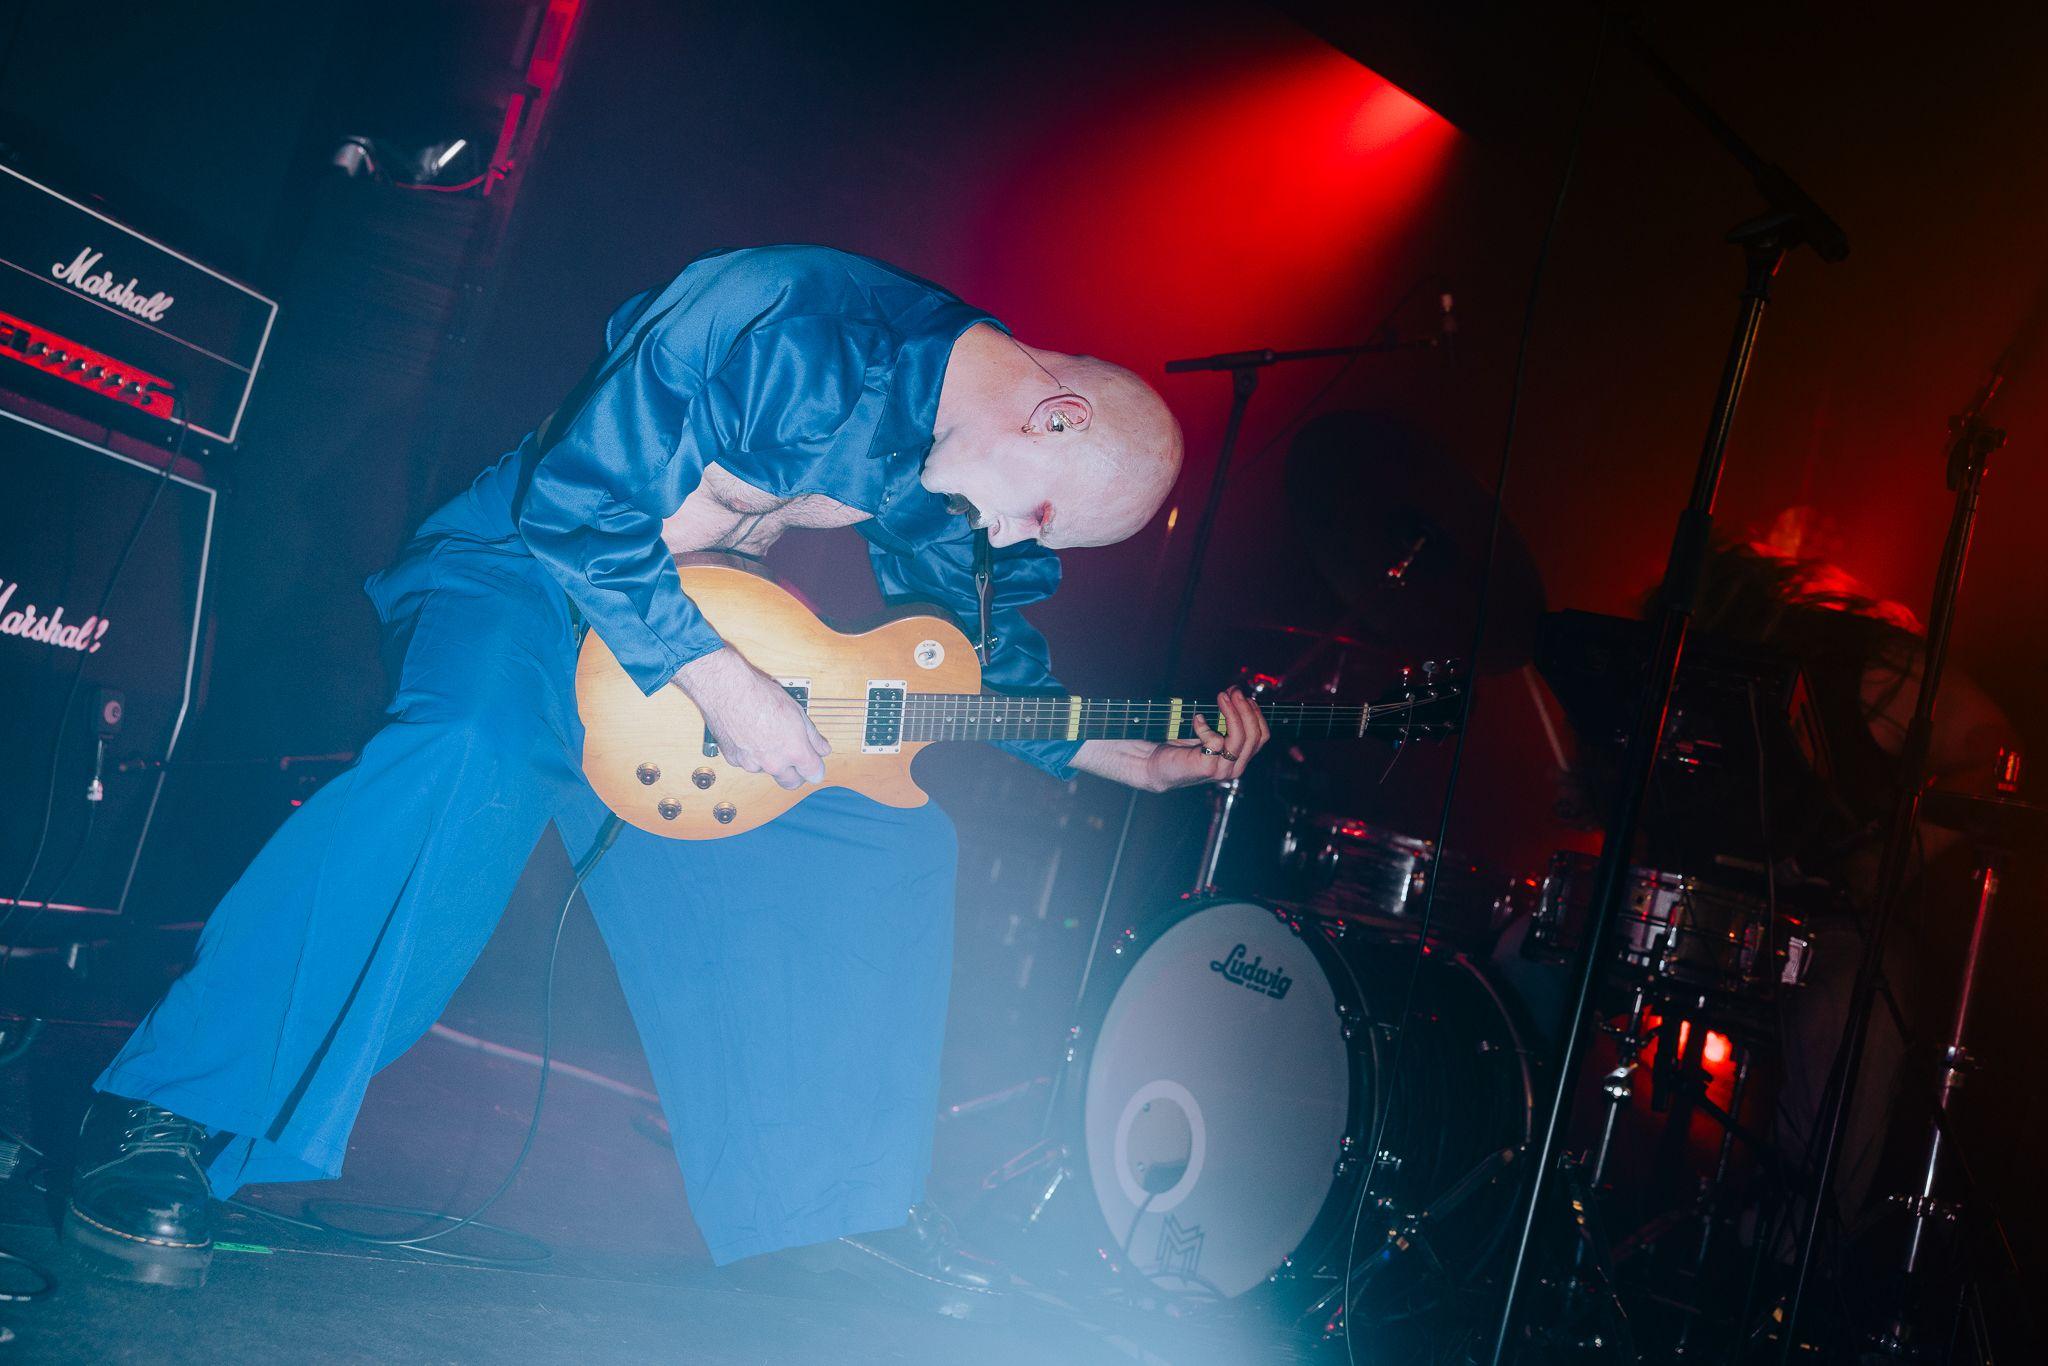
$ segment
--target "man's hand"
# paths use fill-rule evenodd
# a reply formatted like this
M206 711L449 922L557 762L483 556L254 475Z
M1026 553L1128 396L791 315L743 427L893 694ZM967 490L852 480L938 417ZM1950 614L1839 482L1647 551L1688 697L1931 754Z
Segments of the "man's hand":
M1196 738L1156 744L1126 740L1092 740L1085 743L1072 762L1075 768L1139 789L1157 792L1208 782L1222 782L1239 777L1270 736L1270 729L1255 703L1239 689L1234 688L1218 696L1218 711L1226 730L1220 733L1199 713L1193 719Z
M1201 783L1227 781L1241 776L1250 760L1270 738L1270 729L1255 702L1240 689L1234 687L1218 695L1218 708L1226 730L1220 734L1200 712L1193 716L1194 739L1168 741L1157 746L1146 760L1147 787L1158 792Z
M775 680L761 672L736 651L726 646L683 666L672 681L696 704L727 762L749 772L767 773L784 790L824 781L823 757L832 749L799 704Z

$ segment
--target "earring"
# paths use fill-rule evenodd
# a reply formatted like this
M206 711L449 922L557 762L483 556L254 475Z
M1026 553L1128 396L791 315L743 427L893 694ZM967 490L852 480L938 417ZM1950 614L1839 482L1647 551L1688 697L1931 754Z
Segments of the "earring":
M1067 429L1068 423L1063 414L1056 412L1049 416L1047 423L1050 430L1056 433L1063 432Z

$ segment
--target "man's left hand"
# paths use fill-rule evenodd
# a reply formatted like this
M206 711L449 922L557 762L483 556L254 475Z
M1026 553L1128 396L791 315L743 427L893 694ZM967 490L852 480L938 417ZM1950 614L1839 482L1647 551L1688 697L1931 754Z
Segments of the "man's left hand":
M1218 695L1218 715L1222 718L1223 730L1213 729L1208 718L1198 712L1193 718L1194 739L1167 741L1157 746L1145 760L1146 786L1157 792L1208 782L1221 782L1237 778L1270 737L1270 729L1256 703L1238 687Z

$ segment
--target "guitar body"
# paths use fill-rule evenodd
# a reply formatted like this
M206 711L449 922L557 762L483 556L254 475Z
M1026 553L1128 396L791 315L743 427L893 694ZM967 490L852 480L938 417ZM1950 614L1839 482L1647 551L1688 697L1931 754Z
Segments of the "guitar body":
M927 742L904 742L881 753L863 753L865 704L878 683L917 693L978 693L981 673L970 641L953 623L930 616L905 616L856 635L837 633L785 590L756 572L727 563L685 562L678 563L684 590L720 636L765 673L802 692L813 720L833 748L825 760L825 786L847 787L886 805L915 808L929 799L911 776L911 763ZM742 833L768 823L820 788L816 784L785 791L766 775L746 772L717 755L701 715L682 690L671 686L644 696L594 631L584 638L576 676L578 710L585 729L582 769L595 792L614 813L640 829L668 838L707 839Z

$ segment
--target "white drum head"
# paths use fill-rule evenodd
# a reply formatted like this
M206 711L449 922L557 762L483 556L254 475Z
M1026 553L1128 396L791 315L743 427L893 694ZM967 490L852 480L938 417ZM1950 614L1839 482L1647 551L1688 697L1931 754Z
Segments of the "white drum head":
M1083 1127L1092 1189L1111 1236L1137 1270L1170 1292L1234 1297L1260 1283L1302 1243L1330 1195L1350 1107L1351 1067L1332 985L1311 949L1262 905L1227 902L1201 908L1173 926L1141 953L1111 1000L1089 1060Z

